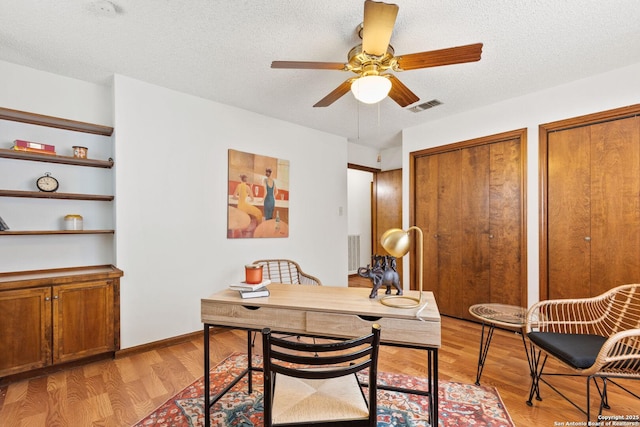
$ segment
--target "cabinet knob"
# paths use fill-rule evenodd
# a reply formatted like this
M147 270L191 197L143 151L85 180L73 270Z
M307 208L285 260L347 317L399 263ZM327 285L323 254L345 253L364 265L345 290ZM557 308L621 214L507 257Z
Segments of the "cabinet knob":
M591 241L591 237L587 236L583 238L585 239L584 240L588 242Z
M59 299L59 296L58 295L54 295L53 298L53 299L57 299L55 300Z
M493 233L492 235L491 233L489 236L489 239L493 239L494 237Z
M433 237L434 238L436 239L440 236L438 234L434 234Z
M45 301L49 301L52 299L49 297L45 297Z

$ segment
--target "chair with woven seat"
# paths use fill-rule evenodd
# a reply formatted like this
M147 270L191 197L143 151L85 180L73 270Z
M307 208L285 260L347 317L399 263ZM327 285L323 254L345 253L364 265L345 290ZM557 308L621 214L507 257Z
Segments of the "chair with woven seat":
M540 382L547 384L561 396L586 415L589 422L591 405L590 398L590 387L592 379L600 396L599 415L604 407L609 409L607 384L611 383L638 398L636 394L611 379L614 378L640 379L640 284L631 284L616 287L596 297L577 299L562 299L541 301L535 304L528 310L525 327L525 331L530 343L530 353L532 357L532 383L527 404L531 406L534 395L540 400L539 389ZM577 405L542 376L586 376L586 410ZM561 362L561 368L555 369L551 373L543 372L549 356ZM602 380L600 385L598 379Z
M298 263L294 261L286 259L266 259L256 261L252 264L263 265L263 279L268 279L273 282L289 284L318 285L321 285L321 281L317 278L302 271Z
M380 341L380 326L374 323L370 334L353 339L320 343L309 343L287 340L273 336L268 328L262 329L263 347L264 395L264 427L287 426L377 426L376 386L378 353ZM367 384L361 384L356 373L367 370ZM368 392L365 396L363 387L368 387Z

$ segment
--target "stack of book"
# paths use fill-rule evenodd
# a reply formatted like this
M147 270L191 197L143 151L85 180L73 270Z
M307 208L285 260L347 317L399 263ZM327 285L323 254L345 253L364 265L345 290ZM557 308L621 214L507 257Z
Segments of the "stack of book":
M248 298L266 297L269 296L269 290L265 287L272 282L269 280L265 280L258 284L249 284L245 282L242 282L238 284L233 284L229 286L229 289L235 290L239 292L240 296L245 299Z
M16 151L21 151L37 153L43 154L56 155L55 146L47 144L40 143L16 139L18 140L14 140L12 149Z

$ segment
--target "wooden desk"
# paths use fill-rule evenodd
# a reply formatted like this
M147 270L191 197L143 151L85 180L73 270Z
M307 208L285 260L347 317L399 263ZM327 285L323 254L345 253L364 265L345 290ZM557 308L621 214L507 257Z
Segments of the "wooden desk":
M428 303L416 318L417 309L404 309L385 306L376 299L369 299L370 290L365 288L293 285L273 283L268 286L271 295L265 298L245 299L240 298L237 291L224 290L201 300L201 319L204 325L204 368L205 390L204 397L205 427L210 427L210 412L211 400L209 395L210 345L210 326L220 326L251 331L259 331L266 327L274 331L309 336L348 338L364 335L370 332L373 322L381 325L381 342L386 345L423 349L427 351L427 373L429 380L428 391L398 390L427 395L430 400L430 425L438 425L437 387L438 381L438 350L441 345L441 322L436 302L431 292L423 292L423 300ZM407 291L405 295L418 296L418 291ZM235 383L220 393L214 401L231 388ZM251 347L248 341L249 362L251 360ZM245 373L256 369L250 365Z

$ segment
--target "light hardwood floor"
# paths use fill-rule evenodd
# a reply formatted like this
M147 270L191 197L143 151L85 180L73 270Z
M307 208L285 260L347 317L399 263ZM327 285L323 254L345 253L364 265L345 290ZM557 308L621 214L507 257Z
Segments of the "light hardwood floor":
M183 343L110 360L96 362L0 387L0 427L112 426L131 426L183 388L202 375L203 344L201 337ZM516 426L555 426L584 421L584 416L545 385L541 386L543 401L535 401L532 408L525 403L529 388L530 378L521 337L513 332L496 330L481 382L497 388ZM442 347L439 353L439 379L470 383L475 381L481 325L466 321L442 317ZM405 373L416 376L425 376L425 352L393 347L382 347L379 370ZM246 331L223 331L212 335L212 362L218 362L233 353L246 351ZM611 387L611 410L604 412L608 415L640 415L640 402ZM585 383L581 378L558 378L554 381L575 398L584 395ZM640 394L640 381L627 381L625 385Z

